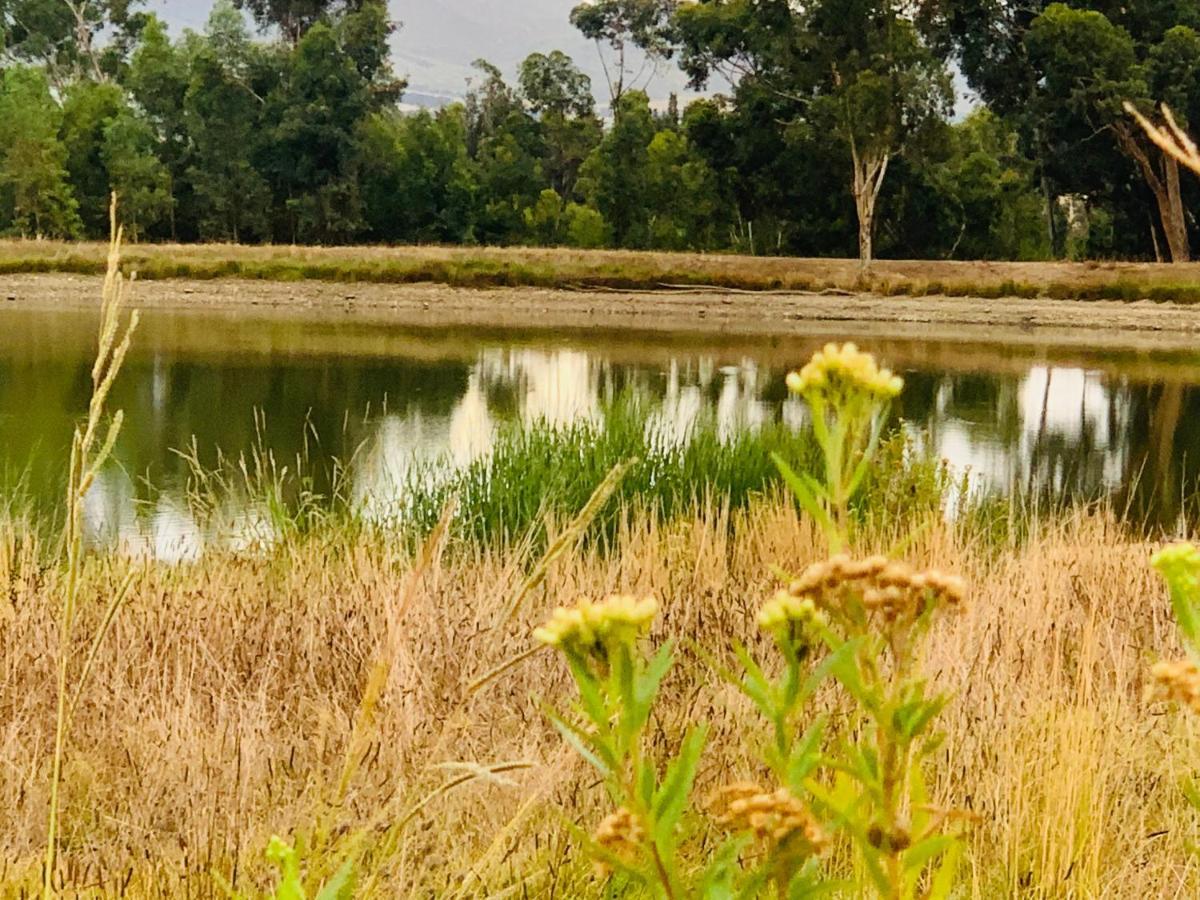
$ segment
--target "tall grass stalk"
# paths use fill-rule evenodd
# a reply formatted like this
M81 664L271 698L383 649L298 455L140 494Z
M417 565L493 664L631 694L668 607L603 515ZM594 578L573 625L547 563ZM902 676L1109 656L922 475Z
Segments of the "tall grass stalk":
M92 389L86 421L74 431L66 500L67 518L65 535L66 579L59 615L59 636L57 664L57 698L43 887L43 898L54 897L54 880L59 834L59 809L63 759L69 738L72 717L80 695L90 675L98 651L136 576L136 569L130 569L110 601L92 637L90 649L71 687L70 683L76 620L81 598L83 555L84 502L97 476L112 453L122 425L123 413L118 410L105 427L107 398L123 364L139 321L136 309L122 322L128 284L120 269L122 232L117 219L117 203L114 195L110 213L112 235L102 295L97 353L91 373Z

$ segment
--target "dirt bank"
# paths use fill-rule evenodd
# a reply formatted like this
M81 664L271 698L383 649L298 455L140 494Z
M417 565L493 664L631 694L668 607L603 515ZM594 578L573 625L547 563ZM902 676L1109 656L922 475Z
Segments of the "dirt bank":
M1137 349L1188 349L1198 346L1200 306L1167 303L1007 298L998 300L940 296L904 297L804 293L764 294L709 292L667 293L572 291L527 288L478 290L424 284L405 286L303 282L294 284L235 280L168 280L137 283L135 304L148 310L219 311L249 316L348 320L431 327L450 326L684 332L749 336L883 334L895 338L986 340ZM97 304L101 285L98 277L48 274L0 276L0 308L81 309Z

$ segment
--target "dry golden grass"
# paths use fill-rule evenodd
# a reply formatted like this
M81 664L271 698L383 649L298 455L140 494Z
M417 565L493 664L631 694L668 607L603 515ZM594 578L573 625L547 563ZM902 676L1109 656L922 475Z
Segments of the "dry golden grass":
M242 890L270 882L262 857L269 835L307 828L342 771L364 683L389 634L387 615L404 586L411 556L389 537L338 531L286 544L268 558L216 557L188 566L145 565L102 651L77 717L65 767L60 872L70 896L221 897L211 871L234 877ZM1152 547L1129 540L1105 515L1080 515L1039 534L1024 548L996 553L941 527L924 534L910 557L964 573L974 585L969 611L936 634L929 671L956 694L935 773L936 794L978 812L967 882L971 897L1191 897L1200 889L1200 873L1189 851L1200 830L1179 790L1200 750L1189 721L1143 699L1148 662L1177 650L1164 590L1146 564ZM783 504L766 500L733 523L714 510L671 525L632 515L613 553L582 551L559 560L514 623L505 614L524 573L516 553L449 546L433 563L404 618L402 644L338 824L383 829L451 776L435 764L528 759L535 766L512 776L516 786L470 783L430 802L390 852L370 855L361 867L379 896L587 897L597 890L561 819L591 828L605 815L590 776L539 713L538 698L559 701L569 693L567 672L553 653L538 654L472 694L467 685L532 645L528 634L557 600L623 590L660 596L659 636L679 635L721 652L735 640L757 641L754 614L772 587L769 562L796 569L821 556L822 541ZM0 527L0 896L19 896L39 883L54 714L55 611L62 576L20 526ZM687 652L665 691L655 739L674 743L690 721L709 720L714 728L698 789L756 775L742 741L758 727L745 700ZM106 595L136 562L96 556L88 564L83 590Z
M468 287L501 286L659 288L668 285L705 285L746 290L867 290L899 295L1021 296L1083 299L1200 301L1200 263L1169 265L1123 262L1066 262L906 261L880 260L865 279L857 260L743 256L720 254L579 250L560 248L413 247L339 247L249 246L219 244L143 245L126 247L125 264L147 279L237 277L265 280L403 283L436 282ZM61 272L96 274L103 272L107 246L102 243L0 240L0 273Z

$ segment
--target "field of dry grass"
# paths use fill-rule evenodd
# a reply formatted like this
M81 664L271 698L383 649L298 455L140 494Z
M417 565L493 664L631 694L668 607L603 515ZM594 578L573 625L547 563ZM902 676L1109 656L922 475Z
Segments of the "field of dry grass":
M466 287L512 286L586 288L655 289L670 285L701 286L751 290L862 290L892 295L953 295L989 298L1012 296L1080 299L1200 301L1200 263L1177 265L1111 262L1044 262L878 261L867 279L862 277L856 260L749 257L732 255L524 248L432 247L353 247L337 248L213 245L136 245L126 248L125 263L146 279L238 277L263 280L400 283L433 282ZM98 274L104 272L107 244L12 240L0 242L0 274L51 272Z
M605 813L591 775L543 718L538 702L565 703L570 680L556 655L538 653L473 693L474 680L533 646L530 633L556 602L618 590L657 594L663 609L654 634L696 640L723 657L737 639L756 643L755 612L772 591L771 562L794 570L824 555L822 540L783 503L766 499L732 520L712 507L671 524L632 514L611 551L582 550L555 563L545 587L510 621L504 614L529 562L517 549L486 550L454 542L439 550L405 610L398 609L413 555L388 535L340 529L289 540L264 557L217 556L176 568L96 556L86 566L82 635L90 632L107 596L134 565L134 588L99 656L80 704L65 765L60 877L68 896L221 897L214 871L251 896L270 883L263 853L271 834L310 836L317 822L334 839L355 835L367 852L360 869L364 896L586 898L600 892L565 823L591 830ZM955 696L933 772L937 800L966 806L981 818L971 837L963 897L1193 897L1200 887L1192 851L1200 829L1179 788L1200 750L1191 722L1144 698L1148 666L1178 649L1165 592L1146 564L1153 547L1129 538L1103 514L1088 512L1049 527L1022 546L1000 549L940 524L924 532L909 556L966 575L973 586L968 611L935 634L928 672ZM55 618L62 575L24 529L10 522L0 537L0 897L35 893L45 838L46 780L54 721ZM698 790L757 774L742 742L756 728L749 703L685 648L652 726L655 743L673 746L688 723L706 719L714 732L700 771ZM365 730L357 713L373 664L387 644L389 621L399 624L396 662ZM465 771L439 764L528 762L496 784L476 780L431 798L431 792ZM864 544L887 545L895 535L876 534ZM344 797L334 786L349 771Z

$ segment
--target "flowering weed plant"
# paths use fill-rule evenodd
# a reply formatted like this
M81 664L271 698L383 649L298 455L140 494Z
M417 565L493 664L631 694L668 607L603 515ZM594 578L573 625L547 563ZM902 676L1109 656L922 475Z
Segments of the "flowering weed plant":
M665 897L808 897L833 893L901 900L943 900L951 895L961 852L960 829L970 815L933 806L925 789L924 762L940 742L933 725L948 699L931 688L923 674L922 650L936 619L965 605L966 586L958 577L877 555L855 558L849 507L870 471L887 421L888 405L903 389L903 381L853 345L828 345L787 382L807 403L824 464L823 480L775 461L801 506L821 526L831 556L808 567L761 607L757 619L782 661L758 662L746 648L735 647L742 674L728 676L760 711L767 728L753 740L773 783L737 782L717 789L704 805L707 823L690 797L706 733L701 725L688 731L677 754L660 766L646 754L645 731L660 684L671 666L671 644L651 654L640 649L657 608L653 601L621 597L559 610L535 636L563 653L579 691L575 721L550 713L563 735L603 775L614 809L588 841L601 874L623 877ZM722 829L729 837L699 863L679 859L686 816L699 828ZM816 692L832 680L849 704L849 715L833 720L813 710ZM835 844L853 849L853 879L834 880L823 851Z

